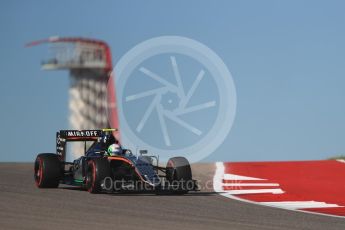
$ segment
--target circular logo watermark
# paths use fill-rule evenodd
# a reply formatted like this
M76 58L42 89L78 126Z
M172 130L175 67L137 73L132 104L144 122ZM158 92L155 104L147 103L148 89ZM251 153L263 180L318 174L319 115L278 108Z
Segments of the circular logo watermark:
M120 121L121 140L124 147L134 150L146 149L153 154L158 154L163 161L167 161L170 157L179 156L184 156L191 162L196 162L210 155L224 141L232 126L236 111L236 91L232 77L227 67L218 55L209 48L201 43L188 38L176 36L163 36L147 40L137 45L125 54L114 67L115 79L114 87L117 91L117 105Z

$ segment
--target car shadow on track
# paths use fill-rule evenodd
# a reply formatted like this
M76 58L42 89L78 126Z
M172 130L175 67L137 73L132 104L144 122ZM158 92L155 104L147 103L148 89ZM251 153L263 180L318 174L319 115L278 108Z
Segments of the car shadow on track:
M186 194L175 194L171 192L167 191L156 193L153 191L126 191L122 192L102 192L98 194L94 194L96 195L100 195L119 196L211 196L219 194L216 192L210 191L212 192L200 191L190 192ZM69 187L59 187L59 189L68 190L74 191L87 192L86 189L79 187L72 187L67 186Z
M115 196L176 196L180 197L187 196L212 196L218 194L215 192L191 192L186 194L182 194L166 193L159 193L157 194L153 192L121 192L119 193L107 193L108 195Z

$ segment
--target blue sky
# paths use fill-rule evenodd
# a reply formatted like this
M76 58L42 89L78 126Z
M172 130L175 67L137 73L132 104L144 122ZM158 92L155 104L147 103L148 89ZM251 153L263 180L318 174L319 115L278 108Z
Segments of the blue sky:
M322 159L345 152L344 132L345 128L344 88L345 84L345 16L343 12L345 5L343 1L264 0L258 1L137 1L0 1L0 28L1 32L0 55L0 107L0 139L1 146L0 161L32 161L37 153L54 151L56 130L68 128L67 88L69 84L67 71L50 72L40 71L40 62L47 52L47 47L23 48L27 42L56 35L63 36L80 36L98 38L107 41L112 49L114 65L129 50L138 43L154 37L168 35L184 36L198 41L206 45L219 55L232 73L237 93L237 108L236 117L231 131L224 142L214 153L204 160L211 161L221 160L228 161L289 160Z

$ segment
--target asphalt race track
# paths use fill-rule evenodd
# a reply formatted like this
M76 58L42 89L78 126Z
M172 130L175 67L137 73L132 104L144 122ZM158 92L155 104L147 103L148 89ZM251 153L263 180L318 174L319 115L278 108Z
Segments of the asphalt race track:
M152 194L89 194L88 192L61 186L57 189L36 189L33 179L33 164L0 163L0 229L129 229L232 229L285 229L289 230L294 229L345 229L345 218L339 218L296 212L251 204L229 199L213 192L211 187L198 192L182 196L159 196ZM211 183L215 168L215 164L199 164L193 166L194 177L200 181L203 188L208 180Z

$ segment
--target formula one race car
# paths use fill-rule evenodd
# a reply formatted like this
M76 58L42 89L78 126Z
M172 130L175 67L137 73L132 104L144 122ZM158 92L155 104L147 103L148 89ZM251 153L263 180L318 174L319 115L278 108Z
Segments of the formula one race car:
M189 192L199 190L196 181L192 179L192 174L190 165L187 159L183 157L176 157L170 158L165 167L159 166L159 158L156 156L148 156L146 150L141 150L139 155L134 154L128 149L123 149L114 136L115 129L104 129L102 130L61 130L57 132L56 141L56 153L42 153L37 155L34 165L34 177L37 187L42 188L55 188L62 184L77 186L87 189L91 193L97 193L103 191L113 192L126 191L153 191L157 193L164 192L168 192L174 194L184 194ZM72 162L66 162L66 151L68 142L84 142L84 155L76 159ZM87 148L87 143L91 143L91 146Z

